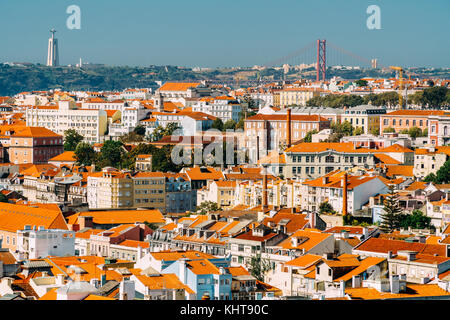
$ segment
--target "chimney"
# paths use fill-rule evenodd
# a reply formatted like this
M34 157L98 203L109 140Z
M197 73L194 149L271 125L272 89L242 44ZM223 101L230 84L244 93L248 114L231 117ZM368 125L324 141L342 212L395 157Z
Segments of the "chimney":
M119 300L133 300L135 297L135 282L133 281L125 280L119 283Z
M89 216L79 216L78 218L78 222L80 230L84 229L85 228L92 228L93 226L93 217Z
M309 220L310 226L312 229L315 228L316 228L316 213L314 212L310 212L310 216Z
M342 215L345 216L348 214L347 211L347 172L345 172L343 178L342 182L343 184L343 208Z
M264 213L268 206L267 189L267 171L265 167L264 169L263 177L263 181L262 200L262 208Z
M186 276L186 270L187 268L186 263L186 259L184 258L178 260L179 262L179 278L182 283L186 284L187 281Z
M393 255L392 251L388 251L388 257L390 260L393 256Z
M361 279L360 275L355 275L353 276L352 277L352 288L356 288L361 287Z
M56 284L58 285L62 285L60 286L64 285L64 278L65 278L64 274L58 274L56 277Z
M400 291L399 275L391 275L390 278L390 285L391 293L396 294L398 294Z
M292 144L291 135L291 110L289 107L287 110L287 118L286 139L288 149Z
M292 237L291 239L291 243L293 247L297 247L298 245L298 238L296 237Z
M256 138L256 158L257 162L260 160L259 155L259 149L260 151L259 142L260 144L259 139L259 134Z
M329 181L329 177L328 176L324 176L322 179L322 183L325 185L326 183L327 185Z
M348 239L349 237L349 232L347 231L342 231L341 233L341 237L344 239Z
M340 282L340 296L343 297L345 296L345 282L346 281L342 280Z
M363 227L363 232L364 240L368 238L369 234L369 229L367 227Z

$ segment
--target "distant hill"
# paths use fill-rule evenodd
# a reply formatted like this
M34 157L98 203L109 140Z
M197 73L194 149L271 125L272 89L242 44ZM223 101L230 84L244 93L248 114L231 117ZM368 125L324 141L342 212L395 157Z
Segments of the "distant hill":
M93 91L110 90L122 90L126 88L158 88L156 81L188 81L211 80L217 83L225 82L229 85L234 85L237 76L245 75L244 79L239 82L240 86L254 85L255 83L245 83L245 80L254 81L260 78L266 81L275 81L284 79L283 70L270 68L259 71L249 68L209 69L195 72L193 69L173 66L154 66L142 67L93 65L81 68L64 66L58 67L49 67L41 65L26 64L22 66L12 66L0 63L0 96L10 96L25 91L49 90L58 88L64 90L89 90ZM328 68L326 77L338 76L350 80L355 80L365 77L391 77L396 74L390 70L370 69L361 69L343 70ZM450 69L437 69L415 68L410 70L414 77L430 78L434 77L450 79ZM302 78L315 79L315 70L311 68L298 72L289 72L286 76L286 80L290 80Z

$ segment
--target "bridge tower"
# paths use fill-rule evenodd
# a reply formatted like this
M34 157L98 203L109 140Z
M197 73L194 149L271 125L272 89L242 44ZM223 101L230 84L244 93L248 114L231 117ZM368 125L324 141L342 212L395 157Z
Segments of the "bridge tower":
M316 81L320 81L321 80L325 81L326 77L326 40L322 40L318 39L317 42L317 66Z

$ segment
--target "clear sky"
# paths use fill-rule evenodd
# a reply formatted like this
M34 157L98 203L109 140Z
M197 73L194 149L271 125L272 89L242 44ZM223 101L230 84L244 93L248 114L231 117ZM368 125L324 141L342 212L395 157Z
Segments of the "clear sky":
M289 54L320 38L324 39L367 59L376 58L384 65L450 67L449 17L450 13L450 0L444 0L269 0L158 0L0 0L0 61L46 63L47 43L52 26L57 29L61 64L75 64L81 56L83 61L113 65L145 66L150 65L168 65L214 67L261 65ZM81 30L69 30L66 26L67 15L66 8L73 4L81 8ZM369 30L366 25L368 5L378 5L381 10L381 30Z

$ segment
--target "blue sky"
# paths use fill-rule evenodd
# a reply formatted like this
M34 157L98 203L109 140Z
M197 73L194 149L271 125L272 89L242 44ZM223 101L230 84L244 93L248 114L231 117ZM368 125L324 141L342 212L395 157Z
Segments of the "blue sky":
M23 61L45 63L50 28L56 28L59 41L61 64L74 64L82 57L84 61L117 65L169 65L213 67L261 65L289 54L320 38L324 39L367 59L378 58L382 65L450 67L450 48L448 20L450 12L450 0L425 1L421 0L341 0L230 0L226 1L208 0L158 0L129 0L125 1L105 0L0 0L0 61ZM81 30L69 30L66 26L67 15L66 8L73 3L81 8ZM367 30L367 6L377 4L381 9L381 30Z

